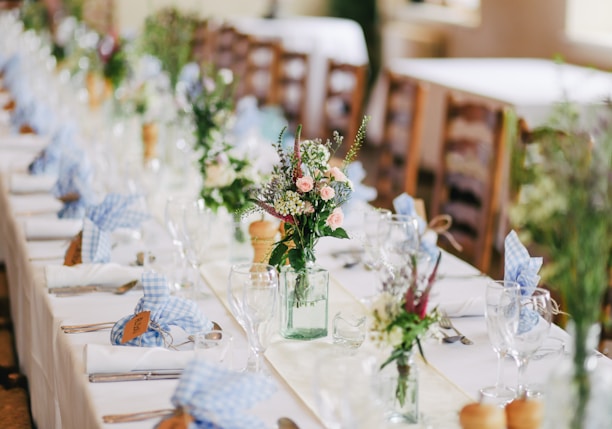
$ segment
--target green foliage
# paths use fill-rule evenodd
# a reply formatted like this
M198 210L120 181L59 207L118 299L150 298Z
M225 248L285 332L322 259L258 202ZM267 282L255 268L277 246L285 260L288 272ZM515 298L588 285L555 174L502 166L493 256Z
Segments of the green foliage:
M174 7L169 7L160 10L156 13L146 18L141 37L141 48L143 52L159 58L162 63L164 69L168 72L172 86L176 85L181 69L190 61L191 55L191 44L197 21L194 17L184 14Z

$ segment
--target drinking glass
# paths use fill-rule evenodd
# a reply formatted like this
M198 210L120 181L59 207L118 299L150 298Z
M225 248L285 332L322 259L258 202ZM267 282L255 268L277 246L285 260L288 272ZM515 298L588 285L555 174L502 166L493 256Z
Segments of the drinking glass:
M507 291L512 290L516 290L518 286L517 282L505 281L496 281L492 280L487 283L485 294L485 317L487 330L489 341L493 349L497 356L497 372L496 381L494 385L481 388L479 393L485 398L490 398L499 405L504 404L515 397L516 391L503 383L503 363L505 358L508 354L508 344L504 337L499 317L503 317L502 313L508 303L508 299L502 299Z
M350 354L355 353L365 340L366 334L366 316L362 314L357 314L345 312L338 312L333 319L333 336L332 334L333 343Z
M390 210L379 208L367 209L363 214L363 242L364 252L363 263L366 269L371 270L378 269L381 260L380 251L380 246L381 238L379 230L379 226L382 221L390 218L392 214Z
M185 197L173 196L169 196L166 201L164 213L164 219L167 229L171 236L172 242L175 247L179 270L179 274L174 282L174 292L180 291L187 282L185 276L187 261L185 250L185 235L183 232L183 222L185 209L188 205L193 203L194 199Z
M275 314L278 291L278 277L276 269L271 265L259 263L244 263L232 265L228 283L228 302L233 315L246 331L250 350L245 371L259 373L263 372L262 358L268 344Z
M201 285L201 277L199 273L199 267L204 261L210 240L211 218L211 211L206 207L203 199L197 199L187 204L184 208L183 215L183 219L181 231L183 238L185 256L193 270L194 299L197 297L197 292L203 292Z
M412 273L411 256L417 253L420 246L420 239L418 231L418 218L411 216L394 214L387 219L383 219L379 225L381 261L379 272L382 291L386 291L398 296L404 293L408 286Z
M544 340L548 337L552 321L552 309L550 293L546 289L518 286L518 293L515 293L514 304L519 311L509 311L515 319L509 323L502 323L502 331L508 344L508 352L516 361L518 369L517 396L521 397L529 395L525 382L525 373L530 360L542 345Z

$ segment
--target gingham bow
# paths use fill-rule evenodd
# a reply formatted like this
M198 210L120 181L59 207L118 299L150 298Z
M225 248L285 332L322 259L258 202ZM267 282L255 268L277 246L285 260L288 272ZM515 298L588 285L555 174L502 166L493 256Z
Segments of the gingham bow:
M123 345L148 347L163 346L167 347L172 345L172 338L170 334L170 326L177 326L183 329L187 334L191 334L212 329L214 324L204 316L195 302L187 299L175 296L170 296L167 280L165 276L156 272L150 271L142 274L142 282L144 290L144 295L139 301L135 308L134 313L124 317L115 324L111 331L111 344L121 345L125 325L134 315L144 311L150 311L150 323L147 331L141 335L123 344Z
M142 200L142 196L135 194L126 195L116 194L108 194L99 205L87 207L83 229L82 252L82 259L84 263L105 263L110 261L111 253L111 232L118 228L138 228L141 222L149 217L148 213L139 207L137 203Z
M199 429L211 429L215 428L232 429L265 429L266 425L256 417L244 412L258 402L269 398L277 388L270 379L260 374L235 372L214 365L204 360L196 358L185 368L175 392L172 397L172 403L177 407L182 407L196 419L192 425Z
M513 281L526 288L526 294L531 294L538 285L540 278L538 274L543 262L542 257L531 257L525 247L520 241L516 232L513 230L505 237L505 261L504 280L509 281Z
M60 161L64 153L72 152L76 150L76 128L74 124L70 122L58 127L50 142L32 162L29 166L29 172L34 175L59 173L59 169Z

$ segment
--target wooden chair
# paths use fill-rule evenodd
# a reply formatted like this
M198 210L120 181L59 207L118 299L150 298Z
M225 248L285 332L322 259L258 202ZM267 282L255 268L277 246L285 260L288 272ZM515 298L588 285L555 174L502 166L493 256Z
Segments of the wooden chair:
M393 198L404 192L416 197L420 155L423 114L427 92L427 86L409 77L386 70L385 75L387 83L386 103L384 117L384 127L378 163L376 184L378 195L377 204L382 207L391 208Z
M505 150L504 116L502 108L490 106L483 101L472 101L462 102L449 95L447 102L446 118L440 160L434 190L432 206L432 216L447 214L451 216L453 221L449 232L464 249L458 254L449 244L445 237L440 237L440 245L477 267L483 272L488 272L490 266L494 233L501 190L502 173Z
M215 36L215 23L209 20L202 20L197 22L194 30L193 37L191 42L192 58L197 64L210 63L214 62Z
M234 61L234 50L233 46L237 30L232 26L224 22L215 29L212 37L214 38L213 59L214 64L218 68L225 68L232 69L232 65Z
M361 120L366 86L367 70L368 65L359 65L343 63L330 59L328 62L326 92L324 104L323 119L319 138L331 138L333 131L337 131L344 136L344 143L336 153L336 157L344 157L350 145L355 139Z
M276 39L267 39L251 36L247 61L246 72L244 78L245 83L244 93L247 95L252 95L256 97L260 106L272 104L277 98L276 91L279 72L280 56L282 48L280 40Z
M306 53L287 50L283 48L279 57L278 72L276 85L273 91L275 98L272 102L281 108L288 122L290 132L295 132L298 124L302 124L303 128L308 128L305 123L307 102L307 82L309 62L309 55Z
M245 76L247 72L249 51L250 47L251 37L247 34L236 31L233 37L232 54L232 60L230 67L233 73L234 79L236 83L234 95L235 99L237 100L244 96L246 92L246 87Z

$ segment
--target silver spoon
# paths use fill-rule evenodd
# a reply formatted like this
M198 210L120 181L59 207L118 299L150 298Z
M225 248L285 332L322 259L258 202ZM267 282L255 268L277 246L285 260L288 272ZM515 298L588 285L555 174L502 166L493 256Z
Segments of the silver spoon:
M458 341L461 340L461 336L459 335L450 336L445 333L446 332L440 331L442 334L444 338L443 337L443 342L448 343L453 343Z

